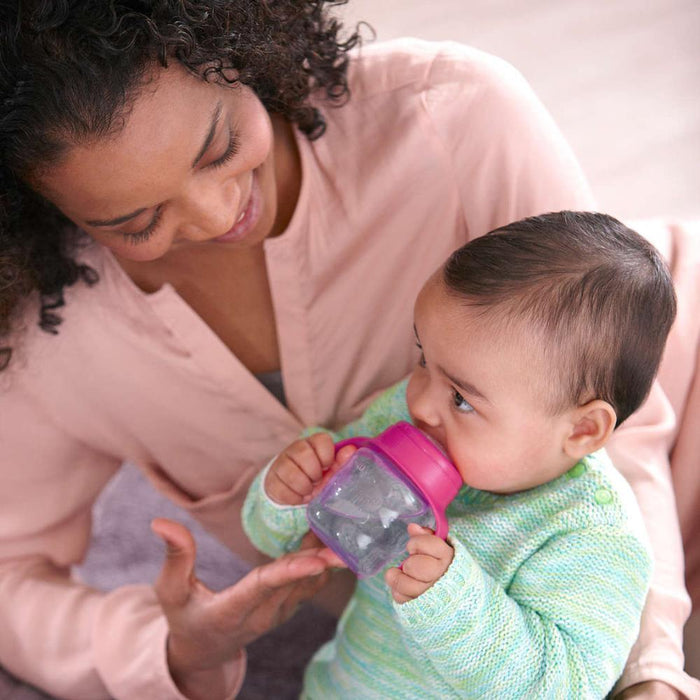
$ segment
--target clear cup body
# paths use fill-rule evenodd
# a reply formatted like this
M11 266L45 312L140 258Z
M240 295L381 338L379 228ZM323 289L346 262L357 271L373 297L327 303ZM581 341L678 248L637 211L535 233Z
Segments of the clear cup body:
M405 548L408 540L407 524L413 522L435 530L435 516L428 502L415 485L389 457L368 445L357 450L350 459L329 481L322 490L307 506L307 515L311 528L327 546L337 553L360 578L374 575L388 566L400 563L407 555Z

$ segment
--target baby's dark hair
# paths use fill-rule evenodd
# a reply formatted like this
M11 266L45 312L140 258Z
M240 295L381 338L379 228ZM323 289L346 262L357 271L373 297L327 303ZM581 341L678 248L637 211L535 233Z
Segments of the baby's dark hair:
M554 389L552 410L581 405L595 398L607 401L617 413L617 427L639 407L650 391L676 311L676 300L670 272L656 249L644 238L611 216L599 213L565 211L526 218L497 229L466 244L450 256L442 271L447 290L471 307L483 309L484 314L496 312L508 321L521 320L532 329L543 359L552 372Z
M67 146L117 133L154 63L164 66L176 61L204 79L232 80L230 68L236 71L235 81L251 86L270 113L281 114L313 140L324 132L325 120L312 98L313 94L331 104L342 104L349 95L347 80L348 51L360 42L357 30L343 37L342 25L329 11L346 0L69 0L2 0L0 7L0 349L22 299L37 290L42 300L40 323L45 330L55 332L60 319L54 310L63 304L62 290L81 278L94 283L95 273L74 261L77 241L75 228L58 210L27 186L35 174L60 159ZM5 348L5 364L10 352Z

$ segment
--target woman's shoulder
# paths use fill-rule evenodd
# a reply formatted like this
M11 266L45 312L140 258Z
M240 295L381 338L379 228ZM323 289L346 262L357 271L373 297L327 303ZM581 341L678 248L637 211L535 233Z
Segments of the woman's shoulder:
M524 80L519 72L505 60L476 48L455 41L430 41L414 38L402 38L363 46L352 56L349 73L349 78L352 100L367 98L411 86L420 91L428 90L443 85L458 84L460 88L503 88L509 91L513 86L524 85Z
M404 144L407 131L424 134L426 129L443 141L443 148L450 152L461 148L462 163L479 162L484 155L480 150L484 144L496 141L500 150L514 149L517 154L526 150L532 133L541 148L553 148L556 156L564 149L553 136L553 125L531 87L518 70L502 59L470 46L455 42L433 42L410 38L394 40L361 47L352 60L348 76L350 93L348 105L327 115L330 122L342 123L341 134L361 135L372 124L381 125L385 137ZM424 146L430 139L423 138Z

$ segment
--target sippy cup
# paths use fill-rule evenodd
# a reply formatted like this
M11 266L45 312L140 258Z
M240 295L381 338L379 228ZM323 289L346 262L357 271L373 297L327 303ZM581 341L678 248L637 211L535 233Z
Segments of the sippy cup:
M307 518L311 528L325 545L338 554L359 578L370 576L405 556L405 548L408 541L407 525L411 522L433 529L438 537L445 538L448 530L445 509L457 493L462 483L459 473L439 446L427 435L409 423L402 421L393 425L374 438L360 437L347 439L336 444L336 450L350 443L359 448L307 506Z

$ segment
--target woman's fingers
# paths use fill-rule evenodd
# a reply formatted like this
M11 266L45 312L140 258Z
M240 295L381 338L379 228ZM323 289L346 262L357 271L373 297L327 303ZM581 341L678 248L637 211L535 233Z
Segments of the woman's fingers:
M155 590L169 625L168 660L171 671L181 673L214 667L234 657L247 644L271 628L290 617L300 602L312 596L328 579L324 574L331 564L323 555L328 553L324 548L314 547L286 555L268 564L256 568L232 586L220 592L212 592L196 579L194 571L196 551L195 541L186 527L170 520L158 518L151 525L153 531L166 542L167 552Z
M174 521L163 518L157 518L152 521L151 526L152 531L164 540L166 547L166 556L159 576L154 587L163 608L182 607L187 603L197 581L194 572L196 553L196 545L193 537L186 527Z
M285 556L267 564L258 566L229 589L229 599L233 605L243 605L249 612L261 605L267 605L276 592L288 589L290 593L297 588L303 597L305 592L303 583L307 583L309 588L315 588L322 583L315 581L329 566L319 555L317 549L306 549Z
M312 554L293 553L267 564L257 567L231 587L218 593L208 607L208 614L214 616L217 625L226 625L230 641L236 638L238 646L244 646L270 629L291 617L300 603L314 595L326 583L327 577L324 573L328 567L322 559Z

